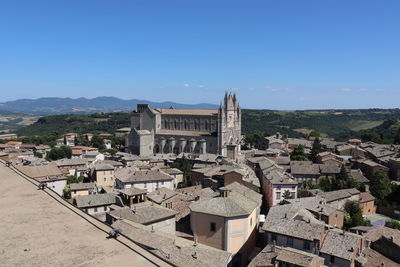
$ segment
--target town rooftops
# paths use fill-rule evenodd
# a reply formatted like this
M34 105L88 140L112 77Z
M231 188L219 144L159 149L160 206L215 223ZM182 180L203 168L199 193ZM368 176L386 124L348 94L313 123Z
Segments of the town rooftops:
M293 179L293 177L289 174L280 170L273 170L265 175L266 178L271 184L276 185L295 185L299 184Z
M95 183L72 183L74 184L70 184L71 191L75 191L90 190L95 189L96 186Z
M114 166L113 165L101 162L97 163L93 166L93 168L94 170L99 171L114 170Z
M353 233L347 232L340 230L332 229L328 231L321 248L319 252L341 258L347 260L351 260L352 258L357 252L361 246L362 236Z
M148 201L143 203L137 204L132 206L131 209L127 207L110 211L109 214L113 217L119 219L125 219L134 222L146 225L154 223L160 221L169 219L176 216L176 212L166 208L159 205L150 204Z
M260 204L253 200L248 197L244 196L240 193L233 191L229 192L227 196L215 197L216 198L200 199L199 201L193 202L190 206L191 212L196 212L215 215L225 217L235 217L248 215L252 213L256 208Z
M120 169L117 169L115 173L115 178L125 183L133 182L142 182L163 181L169 181L173 180L173 178L167 174L161 171L157 170L137 170L133 168L124 168Z
M288 247L284 247L276 246L269 244L254 258L248 266L250 267L267 266L273 266L277 261L292 264L295 266L307 267L312 266L320 266L317 264L323 263L324 259L314 254L292 248Z
M157 230L153 231L147 227L143 225L125 220L118 220L112 224L112 227L116 229L121 229L123 234L132 240L150 249L161 258L175 266L183 267L190 266L220 267L224 267L229 264L232 255L228 252L200 244L196 244L192 241L178 237L172 234L162 232Z
M117 201L117 197L115 194L107 193L105 194L85 195L78 195L75 199L76 206L79 208L85 208L101 206L105 206L115 204Z
M123 194L127 196L135 196L145 194L147 194L147 191L142 189L137 188L133 186L132 187L119 190L118 191L122 194Z
M62 171L58 168L56 164L52 162L51 162L46 165L32 166L24 165L26 166L17 166L16 168L26 175L34 179L54 179L62 177L63 175Z
M112 160L105 160L97 162L99 163L103 163L111 165L115 167L123 167L123 163L118 161Z
M375 227L371 229L366 233L364 235L366 239L372 242L374 242L382 238L383 237L397 245L399 248L400 246L400 231L395 229L393 229L383 226L379 227Z
M315 240L320 240L323 233L325 229L325 224L322 222L316 219L314 215L300 204L300 205L287 204L283 205L275 206L271 207L266 217L266 219L262 227L264 231L281 234L288 236L294 237L311 241Z
M225 188L236 192L241 194L260 204L262 203L262 195L258 193L253 190L248 188L248 187L237 182L234 182L230 184L225 186Z
M74 158L68 159L64 158L66 159L60 159L56 161L55 160L56 165L60 167L69 166L79 166L88 164L86 159Z
M343 199L348 198L349 198L354 195L360 194L360 191L354 188L349 188L351 189L344 189L327 192L323 192L323 193L318 195L325 199L327 203Z
M319 164L315 164L309 161L291 161L290 168L291 166L291 173L297 175L320 175L320 169Z
M339 174L340 172L341 167L333 164L321 164L320 167L321 174Z
M148 194L148 199L158 204L160 204L169 199L179 194L179 193L167 188L163 187L160 188Z
M367 192L361 192L359 196L359 202L362 203L373 201L375 200L375 197L369 193Z
M176 168L163 168L160 170L170 175L173 174L182 174L184 173L180 170Z
M307 197L295 199L288 199L284 201L291 203L296 210L296 208L299 210L304 209L329 216L331 214L336 211L337 211L337 209L327 204L326 204L324 199L318 196L313 196L315 197Z
M368 183L369 181L364 175L360 169L351 169L349 173L349 176L356 180L357 181L361 183Z

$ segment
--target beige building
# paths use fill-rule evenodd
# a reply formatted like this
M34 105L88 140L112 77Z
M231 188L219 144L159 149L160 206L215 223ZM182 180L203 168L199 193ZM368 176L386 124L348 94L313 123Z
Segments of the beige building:
M82 196L85 195L89 195L94 193L97 191L95 183L73 183L75 184L70 184L71 194L71 199L75 199L78 195Z
M139 223L146 226L150 229L154 231L161 231L166 233L175 234L175 230L176 226L175 222L175 217L177 212L153 203L149 202L143 202L145 203L136 204L127 209L127 207L110 211L107 215L107 222L110 224L114 223L117 220L127 220L132 222Z
M92 180L95 181L97 186L100 187L114 187L115 183L114 174L114 168L112 165L108 164L97 164L92 168L91 173Z
M374 203L375 198L374 196L367 192L361 192L359 196L359 202L362 209L363 216L367 216L374 215L376 212L376 208L375 201Z
M252 194L230 190L227 188L221 188L221 196L214 198L200 200L190 205L191 212L190 216L191 228L196 239L200 243L230 252L235 255L233 260L233 264L237 263L242 264L247 261L249 255L255 246L256 229L257 229L261 195L257 193ZM244 187L237 183L233 183L239 186Z

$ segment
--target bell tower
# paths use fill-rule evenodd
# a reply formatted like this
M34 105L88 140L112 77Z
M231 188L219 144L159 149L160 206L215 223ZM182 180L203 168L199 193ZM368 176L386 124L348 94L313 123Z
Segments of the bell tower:
M218 150L220 155L236 160L240 153L241 131L241 110L235 93L229 92L225 92L223 104L221 102L218 112Z

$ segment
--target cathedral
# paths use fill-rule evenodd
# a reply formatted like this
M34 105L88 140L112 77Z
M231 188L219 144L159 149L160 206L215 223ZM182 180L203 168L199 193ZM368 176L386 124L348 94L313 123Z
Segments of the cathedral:
M203 109L176 109L172 107L166 109L162 108L152 108L146 104L137 104L137 110L132 113L131 120L131 131L126 139L126 146L129 152L141 156L148 156L158 154L166 154L170 153L179 154L183 152L194 154L203 154L205 153L216 154L236 160L240 152L241 130L241 110L235 93L225 93L224 101L217 110Z

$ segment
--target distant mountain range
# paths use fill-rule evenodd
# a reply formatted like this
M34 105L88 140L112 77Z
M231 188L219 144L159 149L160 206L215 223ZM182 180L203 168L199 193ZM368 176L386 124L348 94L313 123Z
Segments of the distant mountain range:
M75 98L77 99L69 98L47 97L46 98L30 99L21 99L0 103L0 111L16 112L20 113L38 115L62 114L73 113L81 114L86 113L124 111L128 111L135 110L138 103L148 104L152 107L157 108L167 108L171 107L189 109L215 109L219 107L217 105L204 103L198 104L184 104L172 102L155 102L144 100L133 99L129 100L120 99L115 97L97 97L92 99L84 98Z

